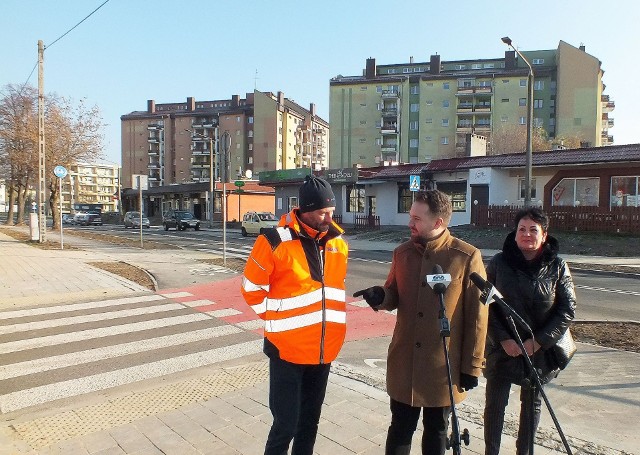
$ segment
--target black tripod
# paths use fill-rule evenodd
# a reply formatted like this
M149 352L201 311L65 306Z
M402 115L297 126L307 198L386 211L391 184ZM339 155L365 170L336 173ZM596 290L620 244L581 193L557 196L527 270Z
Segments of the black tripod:
M446 442L446 449L452 448L454 455L461 455L461 442L469 446L470 438L469 431L465 428L461 435L455 405L448 348L446 340L450 335L450 324L446 314L444 300L444 294L448 284L451 280L450 275L444 274L442 269L438 264L434 268L434 274L426 277L427 282L438 296L440 309L439 314L440 335L442 340L447 372L451 412L452 432Z
M503 311L525 360L530 373L529 386L530 390L531 412L531 422L529 446L529 455L533 455L535 434L534 429L535 421L533 417L534 413L534 401L535 393L539 390L556 428L561 438L567 454L572 455L572 452L548 399L543 389L540 377L525 349L524 344L517 330L515 319L524 330L531 334L531 340L535 339L532 329L516 311L503 300L500 294L493 285L474 272L469 275L471 280L482 292L480 299L483 304L497 303Z

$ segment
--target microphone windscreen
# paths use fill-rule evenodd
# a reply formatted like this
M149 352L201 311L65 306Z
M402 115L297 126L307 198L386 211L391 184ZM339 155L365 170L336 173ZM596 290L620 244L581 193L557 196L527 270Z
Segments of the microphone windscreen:
M438 264L437 264L433 266L432 274L435 275L444 274L443 268Z
M487 283L477 272L471 272L470 277L471 281L480 289L484 289Z

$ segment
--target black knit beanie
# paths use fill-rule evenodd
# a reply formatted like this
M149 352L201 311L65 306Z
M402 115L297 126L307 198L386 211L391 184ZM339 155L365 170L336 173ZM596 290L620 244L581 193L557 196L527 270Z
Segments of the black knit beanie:
M299 209L301 213L309 212L328 207L335 207L335 196L328 182L321 178L313 176L306 176L305 181L299 189Z

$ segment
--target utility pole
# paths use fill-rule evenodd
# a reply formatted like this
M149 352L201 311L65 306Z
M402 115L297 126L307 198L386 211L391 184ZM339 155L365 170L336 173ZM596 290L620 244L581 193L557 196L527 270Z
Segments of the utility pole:
M37 193L38 205L38 221L39 243L45 243L46 227L45 194L46 184L45 161L45 156L44 104L44 45L42 40L38 40L38 148L39 152L38 157L38 189Z

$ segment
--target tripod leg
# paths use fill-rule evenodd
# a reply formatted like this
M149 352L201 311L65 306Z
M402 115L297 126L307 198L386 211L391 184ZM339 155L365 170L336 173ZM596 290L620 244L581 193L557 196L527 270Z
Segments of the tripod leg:
M516 443L518 455L533 455L535 436L539 421L541 404L540 397L540 391L537 386L523 385L521 388L521 407L519 429L518 434L518 438Z

